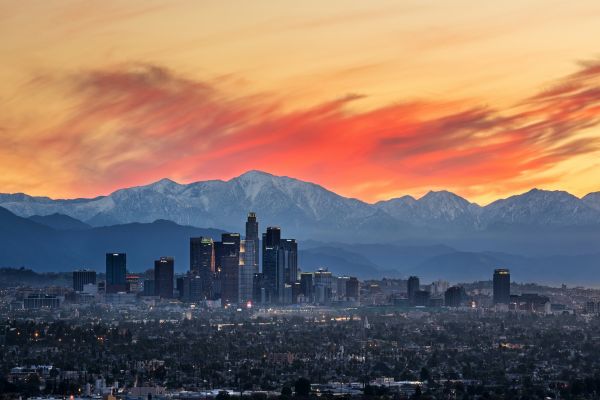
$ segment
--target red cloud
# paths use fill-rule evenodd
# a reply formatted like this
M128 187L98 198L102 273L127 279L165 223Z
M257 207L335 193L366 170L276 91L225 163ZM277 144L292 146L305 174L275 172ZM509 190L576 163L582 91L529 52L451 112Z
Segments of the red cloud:
M72 77L69 86L80 101L68 120L58 128L40 134L33 145L61 161L63 168L73 172L70 192L88 195L168 177L185 181L232 176L250 169L258 169L318 182L338 192L368 200L380 199L386 193L421 187L447 187L466 192L473 186L495 185L507 189L547 182L548 178L535 178L535 174L574 156L598 150L600 142L597 137L580 138L582 130L598 125L600 114L600 64L590 62L552 87L507 110L473 107L458 103L426 102L401 103L368 111L352 112L349 106L361 96L349 96L305 110L285 113L276 97L267 95L237 96L213 83L192 81L178 76L166 69L144 64L106 71L93 71Z

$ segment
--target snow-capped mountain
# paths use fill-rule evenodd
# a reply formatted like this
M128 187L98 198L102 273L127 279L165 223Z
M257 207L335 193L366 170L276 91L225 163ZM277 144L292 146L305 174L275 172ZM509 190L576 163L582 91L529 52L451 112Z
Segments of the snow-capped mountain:
M575 226L595 224L600 222L600 210L592 207L585 201L564 191L548 191L533 189L526 193L493 202L484 208L482 219L487 226L494 224L509 224L533 226Z
M417 234L426 235L432 232L440 232L446 235L461 232L475 233L489 230L497 226L567 227L589 225L600 225L600 193L593 193L580 199L566 192L540 190L536 189L482 207L448 191L430 192L419 199L408 196L372 204L341 196L318 185L292 178L273 175L258 171L251 171L227 181L213 180L182 184L166 179L147 185L118 190L109 195L90 199L55 200L44 197L33 197L23 194L0 194L0 205L21 216L64 214L94 226L101 226L135 222L152 222L159 219L171 220L178 224L241 231L248 211L257 211L262 226L279 225L283 227L285 234L299 238L343 239L348 242L369 239L391 241Z
M424 196L417 200L410 196L406 196L386 201L381 201L375 204L376 207L384 211L393 217L403 221L407 221L416 226L427 227L453 226L459 228L477 228L479 225L479 218L482 208L477 204L468 202L467 200L453 193L446 191L430 191Z

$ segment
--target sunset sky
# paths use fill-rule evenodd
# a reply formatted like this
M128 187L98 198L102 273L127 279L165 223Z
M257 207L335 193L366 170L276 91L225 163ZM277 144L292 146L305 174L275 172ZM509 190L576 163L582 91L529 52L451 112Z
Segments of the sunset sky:
M333 1L145 1L0 1L0 192L18 192L64 198L98 196L123 187L146 184L167 177L182 183L208 179L229 179L253 168L315 182L343 195L371 202L408 194L419 197L430 190L447 189L481 204L535 187L566 190L578 196L600 189L600 1L586 1Z

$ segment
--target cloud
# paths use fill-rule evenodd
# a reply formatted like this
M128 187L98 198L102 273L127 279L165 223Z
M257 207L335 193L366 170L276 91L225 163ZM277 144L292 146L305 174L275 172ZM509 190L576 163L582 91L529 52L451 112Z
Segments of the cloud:
M317 182L343 194L373 201L401 192L444 187L464 193L480 193L487 190L508 191L537 184L560 181L560 175L549 177L543 173L566 160L598 151L600 144L599 135L586 135L586 131L598 126L600 115L600 63L585 63L581 69L508 109L501 110L457 100L444 102L425 100L393 104L365 111L356 111L353 105L361 103L362 95L352 94L304 110L286 111L284 96L266 93L240 94L228 82L191 80L165 68L146 64L133 64L42 79L54 91L69 99L72 105L59 123L26 135L11 131L13 142L10 160L36 160L27 169L27 186L36 189L55 188L54 192L66 195L92 195L168 177L182 181L233 176L250 169L258 169ZM7 131L0 131L2 138L8 140ZM18 172L13 172L13 181L19 178ZM15 166L1 165L4 170Z

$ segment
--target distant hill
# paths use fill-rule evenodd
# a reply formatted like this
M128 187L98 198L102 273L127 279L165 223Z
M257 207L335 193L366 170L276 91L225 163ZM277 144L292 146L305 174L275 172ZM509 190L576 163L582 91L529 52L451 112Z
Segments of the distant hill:
M166 255L175 257L176 270L181 271L189 269L189 238L193 236L206 236L219 239L222 231L215 229L205 229L178 225L172 222L161 220L150 223L135 223L93 228L82 230L58 230L25 218L19 217L0 206L0 267L24 267L39 271L68 271L84 267L103 271L105 267L105 252L127 252L128 268L133 271L141 271L153 267L153 260Z
M43 216L39 215L35 215L28 218L29 219L40 224L59 230L79 230L90 229L92 226L70 216L58 213Z

